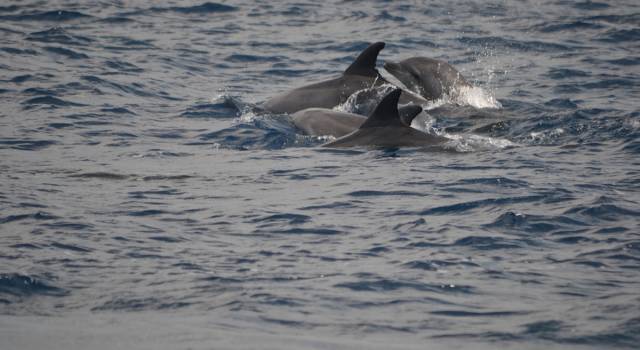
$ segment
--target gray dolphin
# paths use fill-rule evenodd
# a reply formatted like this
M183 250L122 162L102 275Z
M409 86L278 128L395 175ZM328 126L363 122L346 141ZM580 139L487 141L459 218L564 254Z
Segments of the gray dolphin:
M411 91L429 100L435 100L442 97L443 94L452 94L457 92L462 87L471 87L464 77L452 66L444 61L423 57L412 57L399 62L386 62L383 68L391 74L401 82Z
M274 97L266 101L261 107L273 113L286 113L290 114L308 108L331 108L345 102L350 95L357 91L374 86L379 81L380 85L383 81L375 67L378 55L385 45L383 42L377 42L367 47L345 71L340 77L333 79L301 87Z
M344 147L368 146L389 148L402 147L425 147L439 145L449 141L445 137L430 135L405 125L400 118L397 105L401 94L401 89L396 89L383 98L376 108L362 125L357 130L334 141L324 144L323 147L339 148Z
M329 136L340 137L352 132L359 128L367 119L367 117L352 113L343 112L322 108L310 108L295 112L292 116L292 121L297 128L301 130L304 134L314 136ZM412 121L422 110L421 106L413 105L410 105L399 108L399 113L401 120L405 125L410 126Z

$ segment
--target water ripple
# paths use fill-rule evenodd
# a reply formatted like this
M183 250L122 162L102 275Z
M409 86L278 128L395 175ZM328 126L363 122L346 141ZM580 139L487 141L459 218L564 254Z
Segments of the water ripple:
M462 37L457 40L464 44L486 47L493 47L497 49L512 50L510 49L526 52L530 51L543 52L565 52L579 49L574 46L565 45L557 43L544 42L540 41L524 41L514 40L498 37Z
M502 206L508 204L512 204L532 202L536 202L549 198L545 195L533 195L529 196L513 197L493 198L459 203L450 205L433 207L424 210L417 213L419 215L439 215L460 214L479 208L490 206Z
M236 11L239 9L233 6L217 3L206 2L200 5L181 7L177 6L173 7L155 7L150 10L157 12L164 12L168 11L185 14L201 14L203 15L219 13L224 13Z
M42 48L45 50L45 51L59 55L63 56L69 59L87 59L90 57L89 56L83 53L77 52L73 50L67 48L61 47L57 47L50 46Z
M82 46L86 45L91 44L94 40L88 37L81 36L72 34L60 27L54 27L44 31L35 32L31 33L27 36L26 40L48 43L56 43L64 45L69 45Z
M184 112L179 116L187 118L236 118L240 116L241 112L235 104L228 100L218 103L208 103L191 106Z
M36 295L55 296L61 297L67 295L68 291L51 285L44 280L31 276L14 273L15 274L0 274L0 294L7 294L14 297L27 297Z
M7 148L19 150L34 151L40 150L51 146L57 143L56 141L48 140L20 140L4 139L0 139L0 149Z
M526 215L521 213L507 212L498 217L495 221L484 226L491 229L495 229L506 232L548 233L562 230L577 229L588 227L586 223L564 216L549 217L534 215Z
M618 221L627 217L636 218L640 217L640 211L637 211L611 204L598 204L600 205L586 206L578 206L567 210L565 214L576 214L579 216L597 220L612 221Z
M144 298L138 298L132 297L130 298L118 298L110 300L99 306L93 307L91 311L132 311L155 310L172 310L186 307L191 305L192 303L176 301L167 301L152 297Z
M439 284L432 284L412 282L384 279L375 279L377 280L340 283L333 286L337 288L343 288L358 292L381 292L401 290L406 290L406 289L425 292L429 292L451 294L458 294L456 293L468 294L473 293L474 288L470 286L451 285Z
M30 214L9 215L5 217L0 217L0 224L3 224L27 219L44 220L53 220L59 218L51 214L44 212L39 211L34 213Z
M83 106L87 105L68 101L56 97L50 96L39 96L23 101L22 103L25 109L30 109L36 107L45 105L53 108L58 107L66 107ZM43 92L42 90L37 92Z
M4 20L13 21L22 21L26 22L31 21L42 21L61 22L72 21L78 19L89 18L93 17L83 13L75 11L59 10L50 11L40 12L37 11L33 12L26 12L21 14L0 16L0 19Z

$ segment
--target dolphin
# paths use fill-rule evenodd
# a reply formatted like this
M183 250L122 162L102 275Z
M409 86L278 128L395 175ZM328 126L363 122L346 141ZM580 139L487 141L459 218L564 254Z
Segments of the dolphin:
M399 62L385 62L384 69L400 81L406 88L428 100L435 100L440 98L445 94L453 94L459 91L461 87L472 87L465 78L452 66L444 61L423 57L412 57Z
M440 145L448 141L445 137L427 134L408 126L401 120L397 106L401 93L402 89L396 89L384 97L381 101L363 124L356 130L334 141L322 145L322 147L338 148L363 146L374 147L394 148L399 147L426 147Z
M352 132L359 128L367 119L367 117L352 113L343 112L321 108L310 108L296 112L291 116L293 124L306 135L317 136L329 136L340 137ZM421 106L413 105L409 105L400 108L399 113L401 120L405 125L410 126L412 121L422 110Z
M340 77L325 81L301 87L274 97L266 101L261 107L269 112L282 114L283 113L290 114L308 108L331 108L345 102L350 95L357 91L374 86L377 83L381 83L384 81L380 76L375 66L379 52L384 48L385 43L381 42L376 42L367 47L343 73Z

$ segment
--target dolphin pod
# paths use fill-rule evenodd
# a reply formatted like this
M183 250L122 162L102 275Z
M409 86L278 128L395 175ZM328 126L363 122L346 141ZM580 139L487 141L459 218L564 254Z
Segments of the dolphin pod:
M331 109L346 102L351 96L366 101L367 108L371 108L377 100L376 88L386 89L390 84L381 76L376 68L377 57L386 44L382 42L376 42L368 46L340 76L332 79L300 87L276 96L264 102L261 107L267 111L279 114L290 114L293 123L303 134L318 136L327 135L341 138L322 146L331 147L372 146L389 147L409 146L414 147L429 146L446 142L445 138L426 134L410 127L412 119L423 110L419 106L439 98L444 94L450 94L461 87L470 85L458 71L446 62L424 57L414 57L398 62L386 62L384 69L405 86L409 93L401 94L401 89L395 89L384 97L367 117L356 114L336 111ZM358 112L365 114L369 110Z
M352 95L357 92L382 86L389 83L381 76L376 68L376 64L379 53L385 46L385 42L377 42L368 46L342 74L336 78L300 87L280 94L264 102L261 107L267 111L280 114L291 114L307 108L332 108L345 102ZM405 104L411 103L416 104L428 104L427 100L418 95L403 94L400 103Z

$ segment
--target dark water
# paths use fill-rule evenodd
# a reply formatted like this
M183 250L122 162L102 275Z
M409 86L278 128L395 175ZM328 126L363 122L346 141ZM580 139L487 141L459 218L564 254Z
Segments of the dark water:
M429 348L460 349L637 348L640 341L640 10L637 1L327 1L130 2L120 1L4 1L0 9L0 349L301 349L391 349ZM285 117L257 113L253 106L278 92L339 74L370 41L387 42L378 62L422 55L448 60L479 88L463 99L434 102L418 127L453 138L449 149L432 153L414 150L329 150L316 147L324 140L298 135Z

